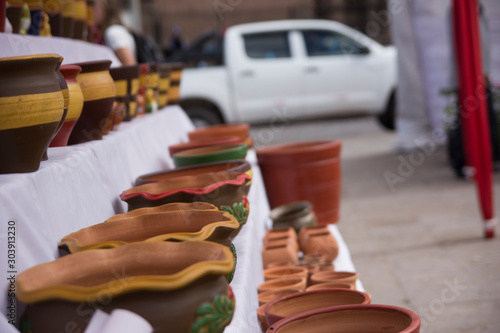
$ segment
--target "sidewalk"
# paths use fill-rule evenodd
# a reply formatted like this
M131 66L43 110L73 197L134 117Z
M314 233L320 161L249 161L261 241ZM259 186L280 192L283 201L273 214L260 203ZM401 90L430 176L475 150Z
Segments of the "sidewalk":
M342 161L343 177L342 209L339 227L350 250L354 263L366 290L372 295L372 302L406 307L420 314L423 324L422 332L500 333L500 225L497 229L497 237L492 240L484 240L480 214L474 183L456 179L448 165L445 149L437 150L424 158L421 165L415 166L413 171L403 169L404 182L395 183L392 191L384 176L388 171L399 176L398 169L403 160L409 161L409 155L396 155L392 152L393 134L379 129L372 118L348 119L348 120L293 124L276 134L272 143L320 139L341 139L343 143ZM495 176L496 212L500 214L500 174ZM259 133L257 128L252 134Z

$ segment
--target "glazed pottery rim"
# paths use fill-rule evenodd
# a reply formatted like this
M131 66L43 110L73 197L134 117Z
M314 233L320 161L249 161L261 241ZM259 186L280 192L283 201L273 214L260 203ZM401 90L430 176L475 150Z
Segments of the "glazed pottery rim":
M342 145L340 140L316 140L312 141L305 141L288 143L276 145L271 146L262 148L257 151L257 155L265 156L286 155L295 155L300 154L304 152L311 152L311 153L324 150L326 148L333 147L331 148L340 149ZM294 148L289 150L283 150L283 148Z
M412 311L405 308L395 306L379 304L358 304L354 305L346 305L329 307L303 312L283 319L270 326L266 332L267 333L279 332L279 329L297 320L302 320L317 315L326 314L331 312L350 311L365 311L376 310L388 312L397 312L407 317L410 321L410 325L406 328L398 333L407 333L414 332L421 326L421 320L419 316Z
M218 221L210 223L202 227L199 231L193 232L176 232L157 235L140 241L128 243L129 242L115 240L105 241L81 246L78 241L73 235L83 230L90 229L96 226L96 225L84 228L63 237L58 245L58 247L66 246L71 254L90 250L103 249L109 249L116 248L130 244L143 243L143 242L152 243L167 242L168 240L185 241L206 241L219 228L226 228L236 230L241 226L233 215L227 212L219 211L222 217L229 219L226 221ZM187 210L183 211L164 212L141 215L103 223L124 223L142 216L149 215L160 215L183 212L183 213L200 212L211 212L213 211L199 210Z
M339 293L351 294L355 294L364 298L363 303L360 304L370 304L371 297L368 293L356 290L337 288L333 288L329 289L321 289L309 291L304 291L297 293L283 296L267 303L267 305L265 308L265 312L271 314L272 316L279 317L282 319L287 317L271 312L271 309L275 304L292 299L310 295L319 294L335 294ZM318 308L312 310L322 309L327 307L322 308ZM342 305L336 305L339 306L344 306ZM307 311L303 311L302 313Z
M180 193L185 193L193 195L201 195L209 193L223 186L228 185L240 186L245 184L247 181L251 181L251 177L245 173L239 173L235 172L229 174L237 174L236 179L232 179L215 182L204 187L200 188L192 188L178 189L160 193L157 194L146 192L127 193L130 189L123 192L120 196L121 200L126 201L137 197L141 197L145 198L149 200L157 200L165 198L165 197ZM143 187L152 183L145 184L135 187ZM177 178L183 178L182 176ZM192 177L190 176L184 176L187 177Z
M79 72L81 71L81 67L79 65L69 64L67 65L62 65L60 66L60 70L67 71L73 71L78 70Z
M333 280L323 281L324 282L334 282L335 280L355 278L358 279L359 275L357 272L339 271L321 271L316 273L311 276L311 279L317 279L319 275L321 279L323 275L329 276L327 275L337 275L339 276L332 279Z
M182 158L180 159L201 158L211 156L218 156L224 154L239 152L240 150L245 152L245 155L249 146L243 143L238 143L236 144L225 144L196 148L184 150L176 153L171 158L177 159ZM189 153L187 152L196 153L201 152L211 148L220 148L220 150L204 153L192 155L183 155Z
M144 207L140 208L124 213L114 215L104 221L106 223L117 220L123 220L123 219L136 217L149 214L160 213L165 213L173 211L164 211L152 212L148 213L148 211L155 210L159 209L166 206L172 206L180 204L184 204L188 205L195 204L204 204L213 208L207 209L190 209L188 210L211 211L216 211L220 210L214 205L209 203L198 201L194 202L185 203L181 202L167 203L162 205L151 207ZM125 215L136 212L133 216L127 216ZM115 218L118 216L124 216L121 218ZM183 209L178 209L181 210Z
M23 275L26 271L40 267L52 265L53 261L35 266L18 275L16 282L18 299L23 303L28 304L57 299L76 302L87 302L89 298L96 297L104 289L108 290L111 296L119 296L128 293L140 291L166 291L178 289L186 286L207 274L212 274L223 275L228 274L234 269L234 256L230 249L226 246L217 243L205 241L194 241L190 242L172 242L146 243L148 247L157 247L182 246L188 244L201 243L207 246L218 247L222 252L223 260L212 260L200 261L188 266L176 273L168 275L139 275L112 280L116 282L121 281L126 281L126 287L120 288L109 288L109 282L87 287L64 284L41 288L30 291L26 291L25 285L23 282ZM113 249L97 250L86 251L59 258L55 260L70 260L75 258L75 256L91 256L95 253L101 253L112 259L115 252L131 250L135 247L143 247L145 243L136 243ZM118 260L125 260L126 256L117 256Z
M273 267L264 269L263 274L266 275L266 273L273 273L276 271L283 271L289 270L293 271L295 270L296 272L289 273L287 274L283 274L283 276L279 276L271 278L268 280L275 279L279 279L285 276L288 276L302 273L306 273L308 272L306 268L299 266L279 266L277 267Z
M198 128L194 130L189 132L190 133L204 133L216 131L220 129L235 129L235 130L239 128L245 131L247 131L250 129L250 125L246 123L236 123L232 124L220 124L204 127Z

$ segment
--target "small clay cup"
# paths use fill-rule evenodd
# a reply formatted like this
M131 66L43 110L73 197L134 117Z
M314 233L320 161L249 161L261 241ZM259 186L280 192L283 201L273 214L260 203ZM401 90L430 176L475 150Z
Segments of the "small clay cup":
M306 279L298 277L286 277L284 278L271 280L265 282L258 286L258 292L261 293L270 290L295 289L297 289L301 291L305 290L306 286Z
M313 285L321 283L332 282L336 282L347 283L353 286L353 288L356 288L356 282L358 278L358 273L352 272L339 272L325 271L323 272L319 272L311 276L311 282Z
M331 263L338 255L339 248L337 243L335 239L329 230L327 226L315 226L311 227L304 227L300 229L299 236L299 245L304 254L321 254L326 256L326 261Z
M264 267L267 268L270 263L277 262L289 262L294 265L298 263L298 258L296 250L294 246L289 243L273 246L264 246L262 250L262 258Z
M292 228L288 227L290 228L274 228L267 231L264 240L279 239L284 237L289 237L297 241L297 236L295 232Z
M280 279L284 277L299 277L307 279L308 275L308 272L306 268L300 267L277 267L273 268L268 268L264 270L264 278L266 281L274 279Z
M269 239L264 239L263 244L266 247L274 247L288 244L292 245L294 249L297 254L299 252L299 248L298 244L293 238L287 237L281 237L283 238Z

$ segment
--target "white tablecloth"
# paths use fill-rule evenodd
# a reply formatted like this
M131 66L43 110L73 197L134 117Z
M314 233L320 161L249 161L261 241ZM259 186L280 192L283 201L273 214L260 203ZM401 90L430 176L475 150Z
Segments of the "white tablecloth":
M121 124L119 130L111 133L102 140L71 147L49 148L49 161L43 162L39 171L27 174L0 175L0 273L0 285L2 292L0 296L0 333L19 332L6 320L7 307L8 271L14 270L18 274L28 268L58 258L57 245L62 237L74 231L101 222L115 214L125 212L127 207L119 198L120 193L132 186L136 177L143 174L174 167L167 150L168 145L187 140L187 132L194 127L180 107L167 107L166 110ZM256 313L258 303L256 286L263 281L261 255L262 238L270 223L268 219L269 208L261 175L257 165L254 151L249 151L247 158L252 164L254 175L249 196L251 208L248 222L234 242L238 253L238 263L234 279L231 284L236 300L236 308L233 320L225 332L257 332L259 328ZM347 248L335 225L331 228L340 246L339 257L335 262L337 270L355 271ZM16 262L13 270L7 267L7 233L8 221L16 221ZM19 321L23 309L18 307L16 315Z

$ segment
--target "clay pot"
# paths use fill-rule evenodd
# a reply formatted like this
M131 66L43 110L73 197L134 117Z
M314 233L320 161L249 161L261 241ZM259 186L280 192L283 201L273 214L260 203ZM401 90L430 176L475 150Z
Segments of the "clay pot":
M229 248L215 243L194 241L176 243L168 242L131 244L114 249L87 251L66 256L51 262L33 267L18 275L16 281L16 295L19 301L28 305L21 321L21 326L29 325L31 332L65 332L70 322L75 330L83 332L97 307L108 314L116 308L128 310L138 314L150 323L156 332L197 332L211 324L217 323L215 332L222 332L231 320L234 310L234 298L230 292L226 276L234 269L233 256Z
M297 233L298 233L301 228L307 226L314 226L317 222L315 214L312 210L312 206L309 202L305 201L300 201L276 207L270 213L270 217L273 222L273 227L278 228L293 227Z
M315 274L311 277L311 281L313 285L321 283L331 282L346 283L350 284L356 290L356 282L358 278L358 273L348 272L337 272L325 271L323 272L319 272Z
M258 294L259 306L265 305L266 304L274 300L282 297L300 292L300 290L296 289L279 289L277 290L273 289L271 290L265 291Z
M289 243L285 243L285 244L269 246L264 246L262 250L262 254L263 266L267 269L268 265L274 262L288 262L296 266L298 259L297 252L295 247Z
M112 109L116 93L115 86L112 78L108 72L112 61L106 60L75 64L83 69L77 77L77 82L79 83L84 99L84 103L81 115L75 125L68 142L69 145L77 144L94 140L101 140L103 135L103 129Z
M264 239L263 244L267 247L273 247L290 244L297 253L299 252L299 247L296 241L292 238L286 237L281 238L269 239Z
M64 122L61 128L50 144L50 147L57 147L66 146L70 135L82 111L83 105L83 95L79 85L76 79L78 74L81 70L80 66L70 65L64 65L66 66L61 66L60 71L67 83L69 94L69 104L67 114Z
M31 19L31 23L28 32L29 35L33 35L37 36L40 34L40 30L43 18L43 13L42 9L43 5L43 1L41 0L25 0L29 7Z
M158 107L157 101L158 97L159 81L159 63L149 63L149 70L147 83L146 100L147 107L146 108L146 113L152 113L157 111Z
M308 272L306 268L300 267L276 267L274 268L268 268L264 270L264 277L266 281L274 279L279 279L285 277L295 277L293 276L300 277L306 279L307 279L308 275Z
M184 65L183 63L169 63L165 65L167 65L170 70L169 85L168 92L167 105L174 105L178 104L180 95L180 85L182 77L182 73Z
M138 116L141 116L145 114L147 106L146 105L146 96L148 84L149 68L149 64L146 63L138 65L140 66L140 70L139 87L137 99L137 112L136 112Z
M271 290L295 289L302 291L306 288L306 282L305 278L295 277L283 277L285 278L269 280L263 283L258 286L258 292L260 293Z
M122 122L125 115L125 106L119 103L115 102L114 102L112 110L109 116L103 129L103 135L107 135L112 130L116 130L118 129L118 125Z
M201 164L233 160L242 159L246 157L248 147L244 144L231 144L227 145L223 145L206 147L187 150L177 153L172 156L176 167L182 167Z
M2 120L0 124L0 173L17 173L32 172L38 170L43 153L55 132L64 114L64 101L60 86L56 78L55 69L62 57L56 54L45 54L41 55L0 58L0 70L2 74L0 78L0 116Z
M322 290L308 291L285 296L274 300L268 303L265 309L266 318L269 325L272 325L278 321L291 316L308 311L335 306L339 306L353 304L370 304L371 297L368 294L363 292L345 289L328 289Z
M340 198L340 142L336 141L318 141L314 142L294 143L263 148L256 152L263 176L270 205L273 208L295 201L305 200L311 202L320 225L338 222L338 217Z
M196 175L206 173L226 171L227 172L238 172L245 173L250 177L252 177L252 172L250 164L244 160L235 160L231 161L228 161L205 164L180 168L176 168L172 170L157 172L144 175L138 177L135 182L136 186L162 181L179 177Z
M188 133L189 140L202 140L211 139L230 136L236 136L240 138L241 142L243 142L248 138L249 128L249 124L224 124L220 125L217 125L200 128Z
M331 264L330 260L329 262L326 255L317 253L313 253L311 254L304 254L302 258L301 259L301 264L316 264L320 266L331 265Z
M228 137L223 137L204 140L196 140L169 146L169 152L171 157L176 153L187 150L212 146L232 144L237 144L242 142L238 137L234 136L230 136Z
M288 237L292 239L296 242L298 238L293 228L274 228L267 231L265 236L264 237L264 241L276 239L281 239L284 237Z
M213 205L207 203L201 202L195 202L193 203L175 203L167 204L156 207L144 208L138 209L122 214L118 214L106 220L105 222L109 222L129 218L150 214L161 213L176 211L204 210L218 211L218 208Z
M17 34L20 33L20 26L21 22L22 12L23 1L21 0L7 0L6 16L11 24L12 26L12 32Z
M328 282L326 283L322 283L314 285L309 286L306 290L307 291L319 290L328 289L346 289L355 290L355 289L351 284L347 283Z
M265 314L265 308L266 304L262 304L264 305L260 305L257 310L257 315L260 326L263 332L267 330L269 326L267 323L266 317Z
M87 5L86 0L75 0L74 9L75 7L74 24L74 30L73 39L85 40L87 36Z
M139 65L133 65L129 66L124 66L110 69L110 74L114 81L116 89L116 101L125 107L125 115L123 119L125 121L131 121L136 115L136 110L137 108L136 99L139 87L139 83L140 69Z
M76 0L61 0L62 7L63 27L63 37L69 38L73 38L74 33L75 29L74 27L75 23L75 16L76 12L75 3Z
M339 250L337 242L329 230L327 226L316 226L314 227L304 227L300 230L299 235L299 245L304 254L320 254L325 256L325 260L330 263L337 258Z
M267 265L267 268L286 267L295 267L295 265L289 262L285 261L282 262L274 262Z
M63 59L61 58L56 68L55 72L56 78L59 84L61 91L63 95L63 114L56 129L46 147L42 156L42 161L48 160L47 150L49 145L60 130L64 123L67 116L69 104L69 89L64 77L60 72L60 66Z
M170 85L170 79L171 67L168 65L170 64L162 63L160 64L159 65L159 83L158 100L157 100L159 109L160 108L162 108L166 106L168 101L168 93Z
M387 305L383 305L363 304L365 305L352 305L336 306L309 311L288 317L273 324L266 332L271 333L331 332L332 327L335 327L336 331L359 333L363 332L378 333L419 333L421 321L419 317L413 312L403 308ZM303 326L307 327L306 332Z
M43 10L48 14L49 18L49 22L51 29L51 36L62 36L63 31L62 8L61 4L61 0L43 0Z

